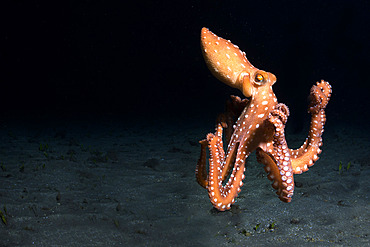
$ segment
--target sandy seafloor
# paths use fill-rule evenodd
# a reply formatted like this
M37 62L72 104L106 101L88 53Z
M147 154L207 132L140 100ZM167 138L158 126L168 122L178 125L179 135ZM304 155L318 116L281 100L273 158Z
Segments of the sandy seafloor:
M0 208L7 223L0 222L0 246L370 246L369 181L370 169L370 133L363 130L364 126L328 123L324 136L323 151L315 165L306 173L295 176L296 186L292 203L283 203L278 199L263 169L253 155L248 159L246 177L240 194L231 211L218 212L212 208L206 191L196 183L194 172L200 149L198 141L214 128L213 118L193 119L164 119L152 120L148 117L131 121L106 117L98 119L89 118L73 120L7 121L1 123L0 134ZM298 148L306 138L307 129L297 135L287 131L287 140L290 147ZM340 162L343 168L339 173Z

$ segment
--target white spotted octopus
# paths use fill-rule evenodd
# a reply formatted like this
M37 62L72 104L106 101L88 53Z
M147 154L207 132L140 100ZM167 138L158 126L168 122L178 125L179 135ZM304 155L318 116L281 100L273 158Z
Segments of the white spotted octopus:
M216 132L208 134L206 139L200 141L201 151L200 158L196 167L196 174L197 182L203 187L207 189L211 202L215 208L221 211L229 210L238 194L243 183L245 168L245 161L252 151L256 150L258 162L262 163L280 200L284 202L290 202L294 189L294 179L293 174L299 174L306 171L318 160L318 156L321 152L323 130L326 119L324 110L329 100L331 93L331 87L329 83L323 80L312 87L309 98L310 102L308 111L312 114L309 134L306 140L300 148L296 150L289 149L286 142L284 130L289 114L288 107L284 104L278 103L271 86L276 82L276 77L271 73L255 68L247 59L245 53L229 41L219 37L206 28L201 29L201 47L206 64L215 77L229 86L240 89L246 98L242 99L236 96L231 96L231 101L227 102L226 111L218 117ZM224 139L228 145L226 153L223 148L223 129L225 133ZM209 168L207 168L207 145L209 149Z

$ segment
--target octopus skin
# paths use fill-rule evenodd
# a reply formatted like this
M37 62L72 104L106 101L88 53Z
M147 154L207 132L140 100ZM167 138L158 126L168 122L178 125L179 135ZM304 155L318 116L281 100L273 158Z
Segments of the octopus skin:
M233 95L226 105L226 112L217 117L217 124L215 133L209 133L204 140L200 140L201 152L196 168L196 179L201 186L207 189L212 206L221 211L229 210L241 190L243 183L246 159L255 150L258 162L263 163L268 179L272 181L272 185L281 201L290 203L294 190L294 175L304 172L318 160L318 156L321 152L323 130L326 119L325 110L331 95L331 85L325 81L318 82L311 89L310 95L309 112L311 116L311 122L308 136L302 146L296 150L290 149L287 144L285 137L285 126L290 113L287 106L278 102L272 88L277 78L271 73L256 68L248 60L245 53L229 41L217 36L206 28L201 29L201 47L204 59L211 73L222 82L241 91L246 98L242 99ZM207 167L207 148L209 152L209 162ZM228 144L224 152L224 141Z

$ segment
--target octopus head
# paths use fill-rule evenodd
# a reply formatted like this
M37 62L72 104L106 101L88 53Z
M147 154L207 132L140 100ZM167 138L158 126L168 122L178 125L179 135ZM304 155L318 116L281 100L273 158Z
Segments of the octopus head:
M240 51L239 47L233 44L229 41L217 36L206 28L202 28L201 35L201 46L203 55L207 65L213 75L221 81L230 86L239 89L246 97L250 97L254 95L254 93L262 87L271 86L276 82L276 77L271 73L256 68L247 60L245 52Z

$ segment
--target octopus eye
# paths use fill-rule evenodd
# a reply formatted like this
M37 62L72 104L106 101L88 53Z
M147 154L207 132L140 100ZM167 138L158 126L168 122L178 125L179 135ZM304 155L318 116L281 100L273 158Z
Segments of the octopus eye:
M259 73L258 72L255 76L254 80L257 85L262 85L265 81L265 79L263 75Z

